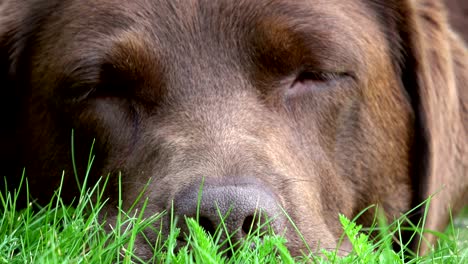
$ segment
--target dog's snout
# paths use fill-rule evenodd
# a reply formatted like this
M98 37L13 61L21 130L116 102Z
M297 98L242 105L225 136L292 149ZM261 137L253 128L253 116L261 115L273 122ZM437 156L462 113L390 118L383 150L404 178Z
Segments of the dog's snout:
M259 185L243 185L215 186L205 185L200 193L198 186L178 194L174 200L174 212L180 217L186 216L196 218L198 215L199 223L205 230L213 235L218 231L221 237L230 237L232 242L236 242L240 241L249 233L255 235L261 236L269 231L280 232L284 221L284 215L279 205L277 200L271 191ZM182 221L182 230L186 231L184 227L184 221Z

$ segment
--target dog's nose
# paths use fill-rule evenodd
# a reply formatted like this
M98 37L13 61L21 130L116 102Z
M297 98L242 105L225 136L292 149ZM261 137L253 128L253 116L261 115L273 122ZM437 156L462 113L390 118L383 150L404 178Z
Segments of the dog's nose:
M207 185L203 186L201 192L199 186L191 188L176 195L174 202L174 211L177 216L185 216L194 218L198 215L199 223L205 230L213 235L218 228L222 238L230 237L231 242L240 242L248 233L261 236L266 232L272 231L276 233L281 232L285 217L283 212L272 192L265 188L257 184L247 184L245 185L213 186ZM187 232L184 219L181 219L181 228L183 232Z

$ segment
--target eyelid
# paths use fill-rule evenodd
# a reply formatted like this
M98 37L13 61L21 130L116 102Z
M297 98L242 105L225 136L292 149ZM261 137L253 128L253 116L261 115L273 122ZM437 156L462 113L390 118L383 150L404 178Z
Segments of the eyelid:
M323 82L335 80L338 78L343 76L341 73L329 72L306 71L305 71L303 71L297 76L296 81L300 81L298 82L310 80L315 81L325 81Z
M65 102L72 103L76 103L81 102L85 100L93 94L95 90L95 86L93 83L84 81L75 81L72 79L63 81L57 86L61 88L56 91L56 96L60 98Z
M304 70L299 73L293 83L292 83L291 87L298 83L302 83L310 81L312 82L321 83L327 83L335 81L339 81L341 79L346 78L350 78L354 79L354 75L352 73L348 72L336 72L328 71Z
M337 85L348 79L355 80L354 74L349 72L329 71L306 70L302 70L297 74L295 78L290 85L289 89L287 89L286 94L287 97L294 97L303 95L308 94L315 91L325 91L333 88Z

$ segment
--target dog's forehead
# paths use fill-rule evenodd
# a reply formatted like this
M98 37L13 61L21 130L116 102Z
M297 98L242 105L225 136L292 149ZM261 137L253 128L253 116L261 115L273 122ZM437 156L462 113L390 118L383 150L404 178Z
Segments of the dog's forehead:
M269 37L277 43L287 45L287 41L291 40L291 33L297 33L309 36L310 42L314 42L324 50L328 47L350 46L354 43L359 44L365 35L372 31L372 26L376 22L371 15L365 15L370 11L365 9L366 5L360 4L358 0L343 1L333 0L268 0L264 1L244 0L237 1L223 0L154 1L144 0L128 1L112 0L90 1L85 2L71 0L75 2L68 7L61 18L66 24L64 28L71 28L70 32L75 31L76 35L86 35L103 36L123 34L128 36L129 31L139 34L159 47L169 46L170 50L177 46L198 43L201 47L193 47L201 51L207 42L212 48L219 44L224 52L234 47L261 32L263 36ZM366 31L362 31L363 22L366 24Z
M165 74L177 74L178 78L170 78L170 80L190 79L198 74L208 72L199 69L220 69L223 73L239 70L248 75L263 70L284 75L285 71L299 67L307 56L306 60L319 70L334 72L344 72L350 69L363 72L372 67L367 62L382 61L381 50L384 45L384 38L372 13L360 0L341 1L335 0L266 0L262 1L246 0L235 1L225 0L156 1L144 0L127 1L115 0L85 1L69 0L68 5L48 18L52 28L51 32L62 32L58 35L43 38L46 48L54 51L56 59L48 62L50 67L60 69L62 76L77 76L82 79L80 69L84 70L91 80L97 71L88 70L99 67L103 62L117 65L133 75L133 69L138 69L137 75L144 76L145 81L151 82L148 76L153 76L160 84Z

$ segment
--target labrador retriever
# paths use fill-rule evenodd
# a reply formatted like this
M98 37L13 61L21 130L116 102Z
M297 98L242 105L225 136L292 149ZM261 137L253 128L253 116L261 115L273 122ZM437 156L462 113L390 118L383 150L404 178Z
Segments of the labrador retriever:
M209 231L220 222L217 210L231 213L225 223L230 232L238 231L233 239L241 241L252 218L259 211L274 219L272 226L276 232L284 232L292 254L300 254L306 243L312 248L335 248L342 231L337 217L340 213L352 218L370 205L377 204L391 221L433 194L425 228L442 231L449 220L449 210L457 211L468 199L467 117L468 54L463 42L450 28L445 7L437 0L238 0L154 0L5 0L0 2L0 80L1 88L0 173L14 186L24 167L29 178L31 195L39 202L47 201L59 184L64 169L64 198L70 200L78 194L71 160L70 133L74 130L74 152L79 176L84 174L89 150L94 138L96 159L91 172L92 180L110 173L113 183L122 172L124 205L130 205L148 181L145 195L150 201L149 211L155 213L169 209L173 202L176 215L195 216L197 208L197 194L203 179L203 194L199 210L203 226ZM305 244L281 213L284 208L303 235ZM370 211L359 218L359 223L370 226L374 215ZM152 254L142 243L138 250L143 257ZM114 184L108 195L116 201ZM111 202L108 211L111 216L115 210Z

